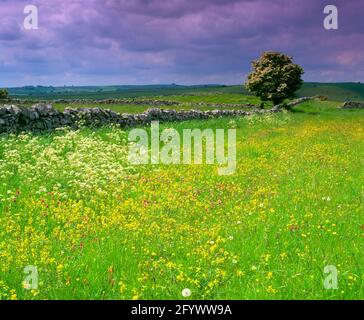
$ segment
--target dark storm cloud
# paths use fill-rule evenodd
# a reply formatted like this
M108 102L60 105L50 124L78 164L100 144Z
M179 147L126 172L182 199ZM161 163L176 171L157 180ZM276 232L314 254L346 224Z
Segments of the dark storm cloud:
M31 3L39 7L39 30L29 31L23 28L23 9L30 1L5 1L0 2L2 18L0 22L0 85L54 84L165 83L242 83L250 67L250 62L265 50L279 50L292 55L297 63L302 64L306 71L305 79L319 81L364 81L364 24L364 1L279 0L275 1L261 0L254 1L244 0L112 0L52 0L35 0ZM328 4L336 4L339 10L339 30L328 31L323 28L323 7Z

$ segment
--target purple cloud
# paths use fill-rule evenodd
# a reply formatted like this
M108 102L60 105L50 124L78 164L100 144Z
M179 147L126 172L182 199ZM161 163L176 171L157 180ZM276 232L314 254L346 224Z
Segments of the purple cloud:
M305 81L364 81L364 18L364 2L358 1L333 0L329 2L318 0L255 0L87 0L32 0L3 0L0 4L0 86L9 86L35 84L52 85L74 84L175 83L195 84L200 83L242 83L250 69L250 62L266 50L279 50L292 55L297 63L301 64L306 70ZM339 30L328 31L323 28L323 10L326 4L335 4L339 10ZM23 29L24 7L29 4L35 4L39 10L39 30L30 30Z

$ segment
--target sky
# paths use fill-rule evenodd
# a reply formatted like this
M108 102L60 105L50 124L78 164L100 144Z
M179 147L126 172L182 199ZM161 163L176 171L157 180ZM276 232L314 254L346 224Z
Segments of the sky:
M364 82L364 0L178 0L0 0L0 87L8 87L30 85L105 85L128 84L242 84L251 69L251 62L267 50L281 51L289 55L305 69L304 81L337 82ZM323 23L325 16L324 7L329 4L338 6L338 30L326 30ZM24 8L28 5L35 5L38 9L38 30L27 30L24 26Z

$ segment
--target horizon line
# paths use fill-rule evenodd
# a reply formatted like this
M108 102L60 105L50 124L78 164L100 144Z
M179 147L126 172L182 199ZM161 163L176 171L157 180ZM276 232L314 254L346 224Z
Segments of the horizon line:
M163 86L190 87L213 86L229 87L236 86L244 86L244 83L238 84L209 83L201 84L185 84L169 83L171 84L165 83L161 83L159 84L117 84L99 85L95 84L83 85L85 84L79 85L32 85L15 86L5 87L0 87L0 89L14 89L31 88L29 87L36 88L42 87L45 88L68 88L77 87L81 88L90 87L129 87L127 86L134 87L143 87L150 86L148 87L159 86ZM323 84L364 84L364 82L358 81L343 81L335 82L329 81L331 82L309 81L305 81L302 83Z

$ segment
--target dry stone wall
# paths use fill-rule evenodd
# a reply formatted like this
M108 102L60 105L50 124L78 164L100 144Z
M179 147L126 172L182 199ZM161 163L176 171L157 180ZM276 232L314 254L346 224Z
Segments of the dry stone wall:
M364 102L359 102L347 101L349 102L345 102L341 107L343 109L364 109Z
M281 111L281 105L270 110L254 109L248 111L240 109L220 109L207 111L193 110L183 110L181 111L152 108L141 114L120 114L110 110L102 108L81 108L75 109L69 108L62 112L55 109L51 105L43 104L37 104L29 108L12 105L5 105L0 107L0 133L9 133L32 132L37 133L53 131L58 128L67 127L75 129L85 126L96 128L112 124L116 124L122 127L131 127L147 125L152 121L157 120L163 122L168 122L201 119L206 119L230 116L246 116L256 114L272 113ZM290 102L287 106L291 107L313 98L301 98Z
M236 104L216 103L194 102L184 102L168 100L159 100L135 98L130 98L128 99L104 99L100 100L86 99L68 99L44 100L15 99L12 100L12 104L19 105L42 104L57 104L68 105L72 108L72 105L80 105L84 104L91 105L135 105L150 106L151 108L168 107L187 105L191 108L200 108L201 106L213 108L255 108L257 105L249 104Z

